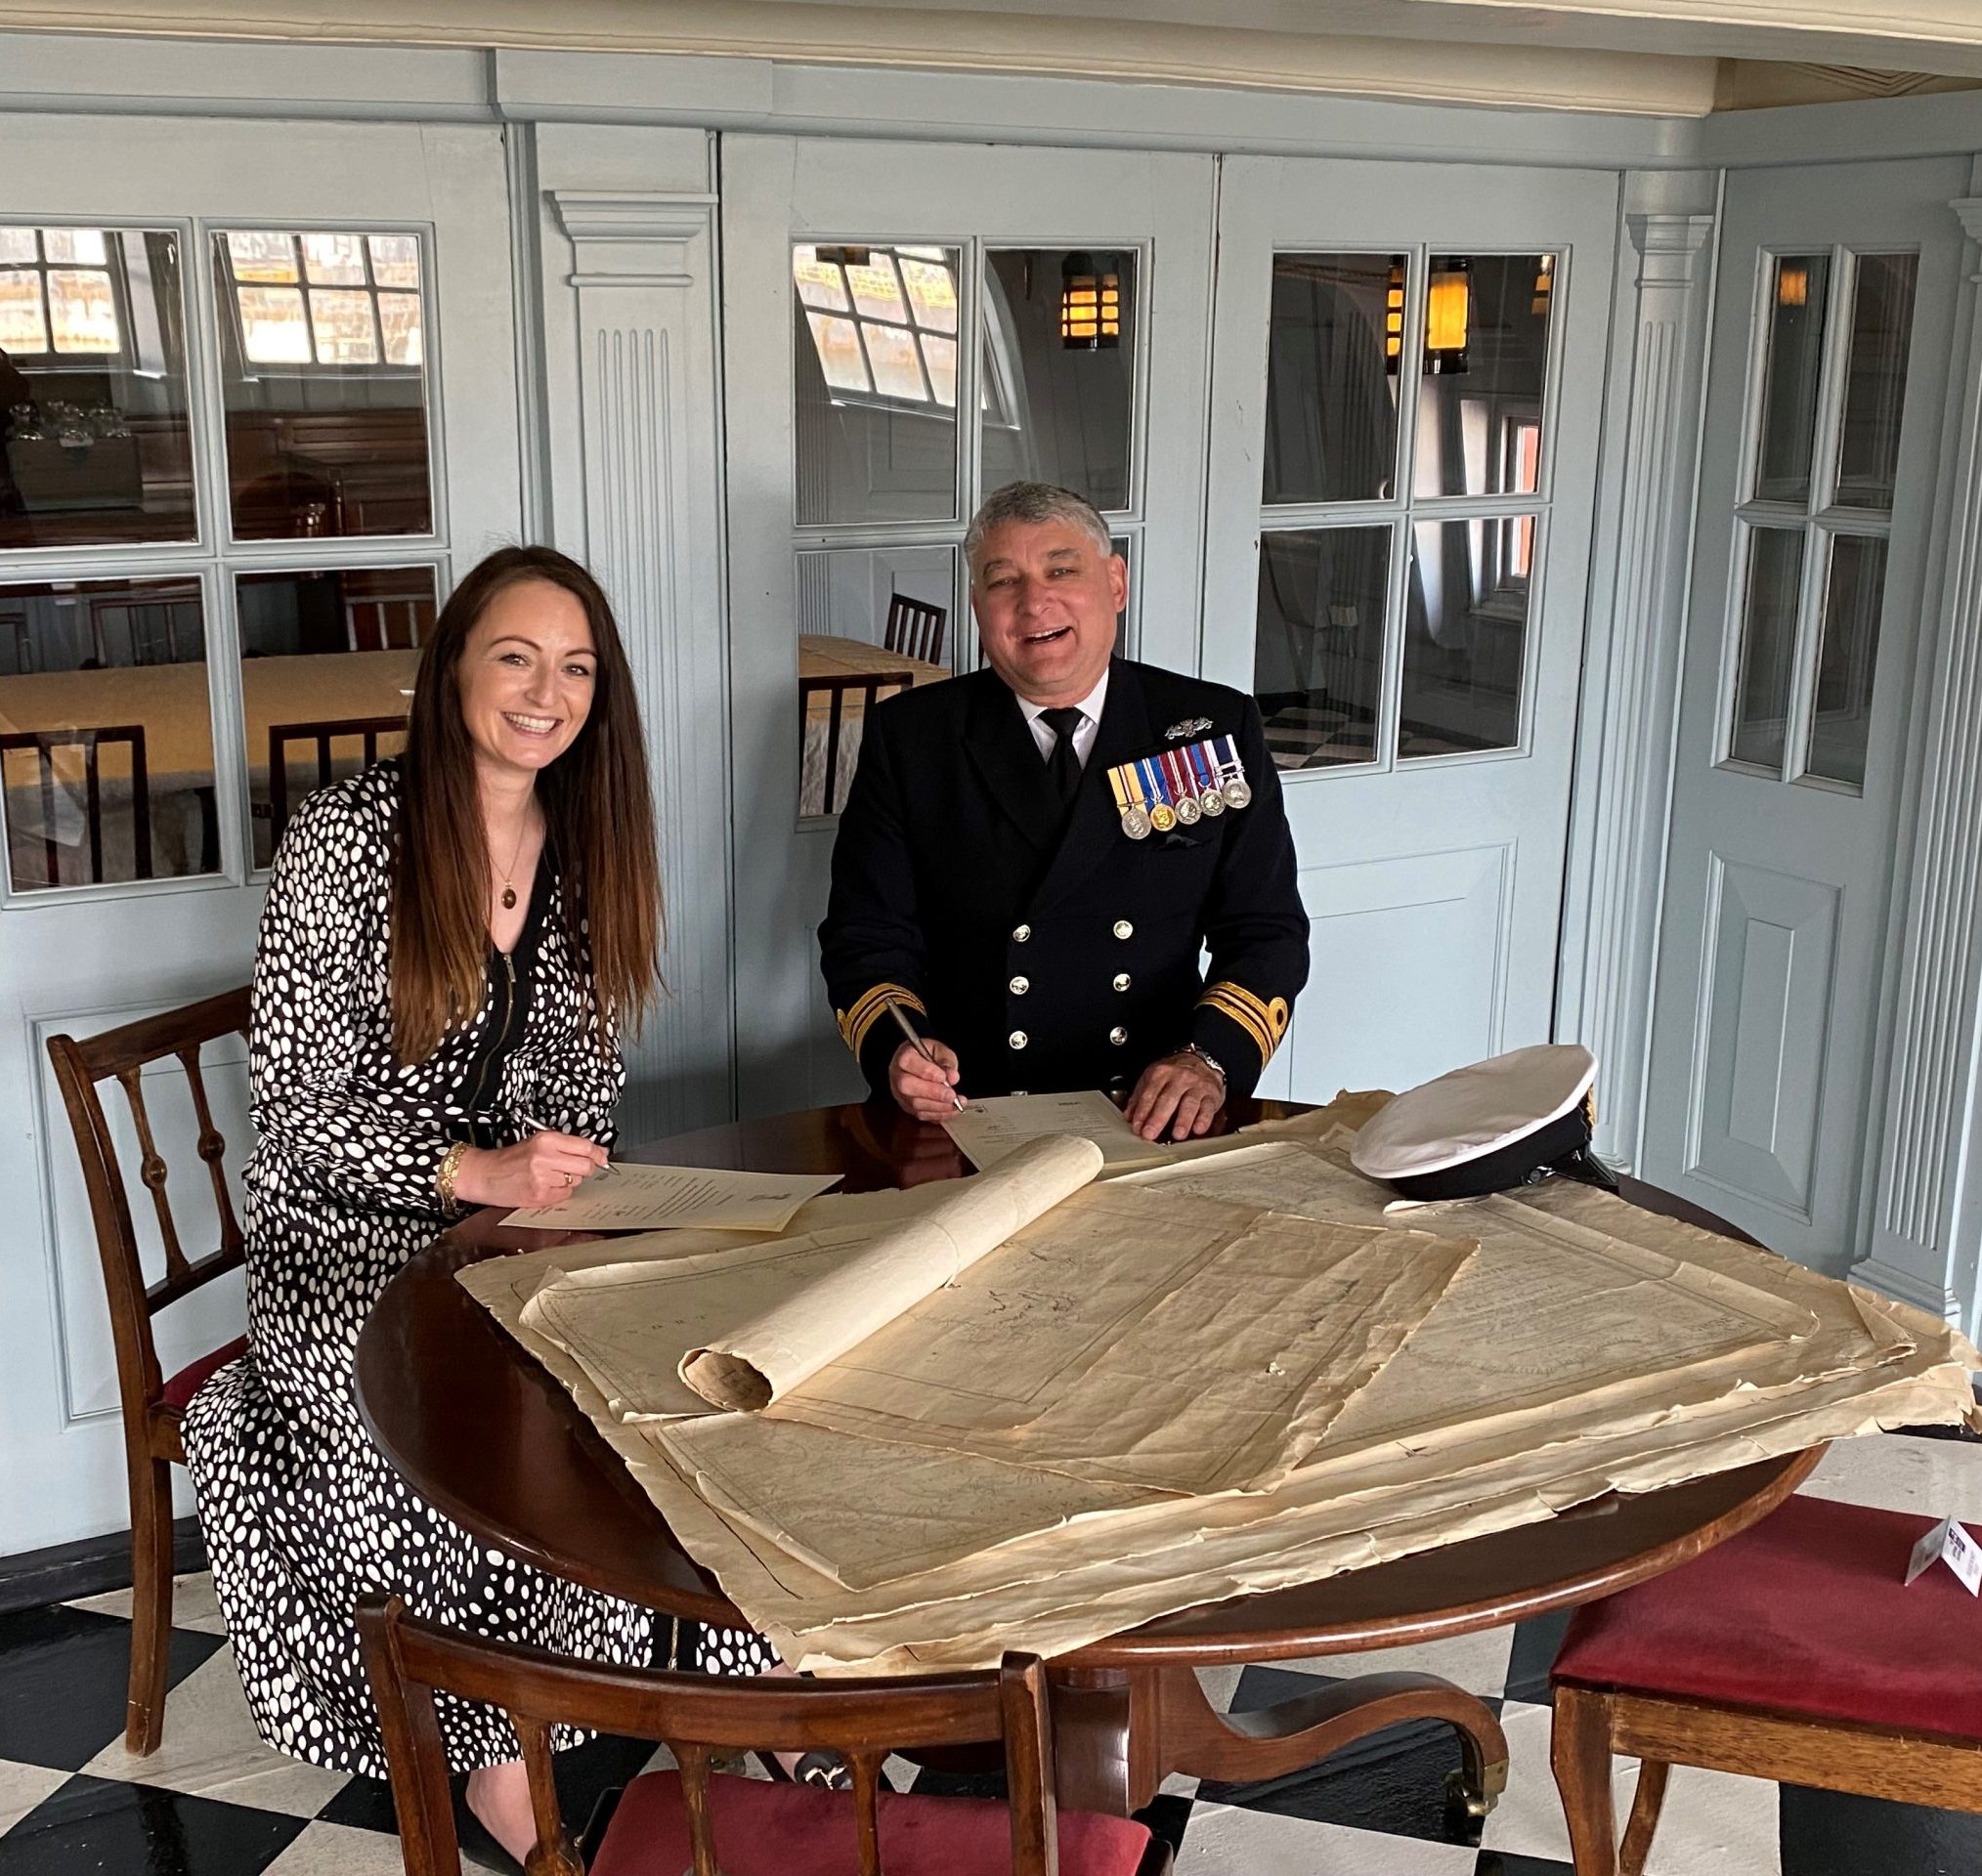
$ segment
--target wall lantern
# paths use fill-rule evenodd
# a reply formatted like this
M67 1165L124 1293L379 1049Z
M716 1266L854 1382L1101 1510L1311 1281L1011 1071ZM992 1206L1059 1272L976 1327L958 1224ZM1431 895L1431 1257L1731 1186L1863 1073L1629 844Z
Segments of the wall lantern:
M1385 367L1387 375L1399 375L1403 339L1406 275L1405 258L1394 255L1390 260L1385 296L1384 334Z
M1463 373L1467 368L1467 349L1469 333L1471 262L1464 257L1443 257L1431 260L1427 299L1425 373L1437 375Z
M1113 255L1097 256L1085 251L1071 251L1062 259L1059 332L1062 348L1074 351L1093 351L1119 347L1121 327L1121 296L1119 273Z
M1777 267L1777 299L1780 306L1787 308L1801 308L1807 305L1809 290L1809 268L1802 260L1779 260Z

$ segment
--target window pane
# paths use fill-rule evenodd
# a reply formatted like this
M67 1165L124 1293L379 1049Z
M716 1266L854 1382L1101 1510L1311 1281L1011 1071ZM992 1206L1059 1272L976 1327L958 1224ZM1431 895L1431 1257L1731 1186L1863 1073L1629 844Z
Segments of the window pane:
M1414 556L1408 582L1398 755L1404 759L1510 746L1518 744L1529 584L1518 569L1532 550L1534 516L1515 516L1414 524Z
M1750 533L1741 652L1730 750L1732 759L1781 771L1792 677L1794 645L1805 539L1801 530L1755 529Z
M801 552L797 557L799 720L801 744L799 815L837 814L843 809L857 760L867 711L902 690L942 680L951 674L955 551L946 547Z
M1266 721L1267 742L1276 767L1294 769L1372 761L1381 690L1391 529L1377 526L1327 530L1271 532L1262 536L1253 686Z
M0 765L10 877L16 891L214 873L219 861L203 613L198 585L194 579L20 584L0 587Z
M1419 496L1531 493L1538 486L1541 426L1555 277L1554 256L1432 256L1429 275L1413 484Z
M1805 769L1806 773L1863 787L1881 616L1887 543L1881 538L1836 535L1831 540L1816 683L1815 706Z
M367 237L374 281L381 286L417 289L420 285L418 242L412 235L374 234Z
M2 230L8 254L27 257L20 266L0 267L0 549L188 540L196 534L185 348L180 247L168 232L14 229Z
M32 264L37 260L37 243L35 231L29 228L0 227L0 265Z
M918 325L914 310L948 295L952 331L960 254L953 248L916 249L923 284L906 292L893 249L869 244L796 244L793 253L796 469L795 513L798 526L955 518L958 457L954 340Z
M1405 257L1348 253L1288 253L1274 256L1269 350L1263 498L1266 503L1388 499L1396 486L1398 361L1401 350L1406 270Z
M419 236L409 234L365 236L317 232L216 234L214 252L233 532L237 539L419 534L433 532L420 293L399 288L243 283L293 281L304 267L313 281L334 277L364 278L366 255L385 252L400 277L418 282Z
M1050 248L991 250L986 259L982 484L985 493L1014 480L1044 481L1071 489L1105 512L1130 506L1135 359L1134 308L1136 254Z
M1755 499L1802 503L1809 499L1816 414L1822 369L1830 271L1829 255L1777 256L1767 309L1759 446L1754 490Z
M1857 265L1835 499L1841 507L1891 510L1906 385L1917 258L1911 254L1859 256Z
M237 585L242 661L242 684L255 866L268 867L289 815L307 792L404 747L403 726L422 646L436 616L435 575L430 566L400 569L292 572L239 576Z

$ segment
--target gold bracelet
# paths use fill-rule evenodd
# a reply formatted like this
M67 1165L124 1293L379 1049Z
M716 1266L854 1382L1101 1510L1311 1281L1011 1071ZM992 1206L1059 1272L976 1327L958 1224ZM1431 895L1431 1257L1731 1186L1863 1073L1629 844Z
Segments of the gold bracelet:
M451 1215L457 1214L460 1208L455 1196L455 1184L461 1161L467 1150L467 1142L455 1142L449 1147L438 1167L436 1174L436 1184L443 1212Z

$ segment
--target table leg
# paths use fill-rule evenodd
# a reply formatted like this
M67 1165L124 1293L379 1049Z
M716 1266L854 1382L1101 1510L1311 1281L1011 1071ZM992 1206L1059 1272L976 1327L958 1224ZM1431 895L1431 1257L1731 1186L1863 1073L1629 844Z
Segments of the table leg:
M1237 1714L1221 1714L1210 1704L1190 1668L1144 1670L1154 1696L1134 1704L1153 1717L1155 1737L1132 1742L1131 1761L1149 1760L1157 1782L1170 1771L1233 1782L1252 1782L1304 1769L1371 1733L1404 1722L1431 1718L1450 1724L1459 1733L1464 1769L1453 1775L1452 1799L1474 1816L1485 1816L1506 1786L1509 1748L1497 1719L1482 1701L1439 1677L1413 1672L1374 1673L1265 1708Z

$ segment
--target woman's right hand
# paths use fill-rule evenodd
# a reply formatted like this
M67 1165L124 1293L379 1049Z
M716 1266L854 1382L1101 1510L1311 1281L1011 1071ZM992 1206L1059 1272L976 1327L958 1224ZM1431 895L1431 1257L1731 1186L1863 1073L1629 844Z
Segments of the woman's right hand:
M462 1203L506 1208L553 1206L571 1195L582 1181L604 1168L609 1158L607 1148L581 1137L545 1130L502 1149L468 1148L459 1159L454 1181L454 1196Z

